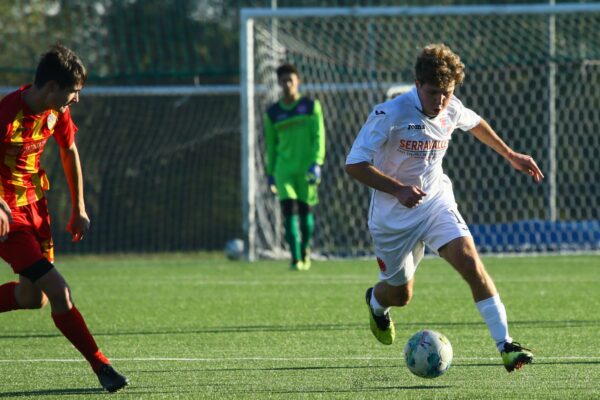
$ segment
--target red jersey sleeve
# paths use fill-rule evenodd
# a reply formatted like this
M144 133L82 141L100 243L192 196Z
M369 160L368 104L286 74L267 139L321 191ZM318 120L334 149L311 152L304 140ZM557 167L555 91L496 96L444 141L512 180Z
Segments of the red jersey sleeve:
M68 107L65 112L59 115L58 120L55 127L53 136L58 144L61 148L69 148L74 141L75 135L78 129L71 117L70 110Z
M5 140L7 135L12 129L12 124L16 114L20 109L20 103L19 101L21 92L18 90L9 94L0 100L0 140L3 141Z

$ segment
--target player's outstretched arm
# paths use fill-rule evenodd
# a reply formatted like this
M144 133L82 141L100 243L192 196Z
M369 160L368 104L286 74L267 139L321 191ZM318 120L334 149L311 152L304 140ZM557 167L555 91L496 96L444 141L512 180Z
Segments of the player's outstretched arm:
M528 155L515 152L502 140L485 120L483 118L478 125L471 129L471 132L476 138L490 147L505 158L515 169L533 177L534 181L539 183L544 179L544 175L532 157Z
M508 160L514 168L528 175L532 176L535 182L540 183L544 178L544 176L540 169L537 165L535 161L531 156L524 154L513 152L508 155Z
M417 186L405 185L393 178L383 173L368 162L362 162L354 164L346 164L345 169L350 176L362 183L372 188L395 196L401 204L409 208L419 205L426 193Z
M72 203L72 213L66 230L71 233L73 242L82 240L90 225L90 221L85 208L83 189L83 179L81 165L76 145L74 143L67 149L61 148L61 158L64 171L70 191Z

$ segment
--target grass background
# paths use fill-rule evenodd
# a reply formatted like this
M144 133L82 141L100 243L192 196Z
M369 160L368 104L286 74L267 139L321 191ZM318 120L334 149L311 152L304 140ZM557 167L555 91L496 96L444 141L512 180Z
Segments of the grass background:
M536 363L510 375L505 371L488 332L472 302L467 285L441 259L427 258L417 271L414 298L408 307L391 311L397 327L397 341L391 346L380 345L370 334L363 291L376 281L377 264L366 260L316 261L309 272L289 272L287 262L266 261L251 264L225 260L219 255L187 255L88 257L69 257L58 260L58 267L71 285L74 301L87 321L100 346L118 370L130 377L131 385L114 396L136 399L283 399L306 398L341 399L587 399L600 398L600 259L597 255L488 258L484 260L497 285L507 309L511 333L515 340L535 350ZM32 311L20 311L0 314L0 398L89 399L106 397L94 375L73 347L56 331L47 309ZM432 381L413 376L405 366L402 354L404 343L415 331L427 328L442 331L450 340L454 349L454 362L448 373ZM7 266L0 272L0 282L15 279Z

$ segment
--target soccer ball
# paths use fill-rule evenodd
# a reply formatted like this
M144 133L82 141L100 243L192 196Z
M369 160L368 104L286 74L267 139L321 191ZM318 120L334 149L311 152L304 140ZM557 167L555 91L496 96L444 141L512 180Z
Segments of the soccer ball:
M234 239L227 241L224 248L224 252L228 259L233 260L237 260L241 259L244 253L244 242L240 239Z
M405 360L408 368L412 373L420 377L427 378L435 378L445 373L449 368L451 364L453 356L453 352L452 347L448 339L441 333L431 330L421 330L412 336L408 341L404 349Z

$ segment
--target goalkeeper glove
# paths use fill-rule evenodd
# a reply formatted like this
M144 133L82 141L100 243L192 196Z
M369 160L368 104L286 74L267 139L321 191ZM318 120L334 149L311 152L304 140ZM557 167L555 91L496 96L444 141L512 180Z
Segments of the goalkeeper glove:
M269 175L267 176L268 184L269 188L272 194L276 195L277 193L277 191L275 179L273 176Z
M315 163L310 166L307 172L307 179L308 183L313 185L317 185L320 183L321 179L321 166Z

